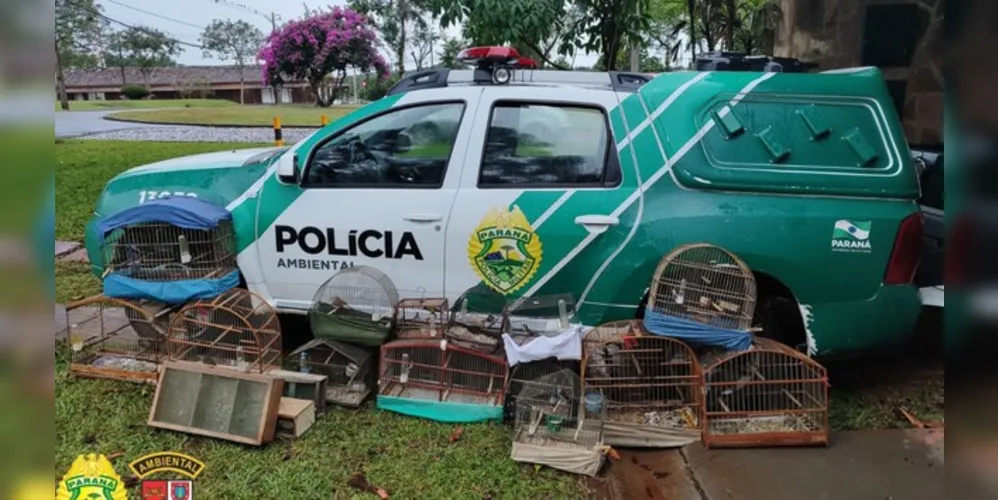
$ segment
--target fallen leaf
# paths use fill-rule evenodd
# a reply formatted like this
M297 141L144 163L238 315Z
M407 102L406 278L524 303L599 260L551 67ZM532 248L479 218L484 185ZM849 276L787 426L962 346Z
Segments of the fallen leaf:
M615 449L611 448L608 450L608 454L612 459L616 460L620 460L621 458L619 454Z
M387 491L381 488L377 488L376 487L375 492L382 500L388 500L389 498Z
M452 432L452 433L450 437L450 442L455 442L460 438L463 433L463 427L459 426Z
M124 449L120 451L114 452L106 456L108 460L113 460L122 456L125 454L125 453Z
M923 423L913 415L907 411L904 407L898 407L897 410L913 427L921 429L921 428L925 428L925 424Z

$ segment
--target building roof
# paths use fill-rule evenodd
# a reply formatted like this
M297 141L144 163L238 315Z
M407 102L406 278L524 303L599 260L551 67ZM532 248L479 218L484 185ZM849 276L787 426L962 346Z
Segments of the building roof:
M151 70L147 80L138 67L125 67L125 82L133 84L147 84L151 86L170 86L200 84L231 84L240 82L240 72L236 66L181 66L177 67L158 67ZM121 68L113 67L111 68L85 68L69 69L64 72L66 87L119 87L123 85ZM242 68L243 80L250 85L262 85L262 67L251 65Z

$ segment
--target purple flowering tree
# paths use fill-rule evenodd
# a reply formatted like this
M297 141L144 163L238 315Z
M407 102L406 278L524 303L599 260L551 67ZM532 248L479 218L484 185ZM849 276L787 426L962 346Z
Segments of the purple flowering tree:
M306 18L289 22L273 32L268 38L257 56L263 63L263 82L268 85L280 85L287 81L308 81L319 106L328 107L334 102L350 67L357 68L360 72L367 73L373 70L380 79L388 78L390 71L387 63L378 52L378 37L373 27L365 17L350 9L337 6L326 12L318 12Z

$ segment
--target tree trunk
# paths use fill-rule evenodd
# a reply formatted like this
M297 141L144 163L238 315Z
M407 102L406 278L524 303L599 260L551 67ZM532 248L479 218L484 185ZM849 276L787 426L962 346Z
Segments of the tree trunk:
M275 84L276 85L271 85L271 88L273 92L274 96L274 104L278 105L282 104L282 99L279 86Z
M321 78L317 80L315 79L309 79L309 83L315 98L316 102L316 106L325 108L330 106L331 101L326 99L322 96L321 88L322 84L322 80Z
M245 104L244 99L245 86L244 77L242 73L242 68L239 68L240 72L240 97L239 95L240 103L241 105Z
M57 79L57 84L60 103L60 108L63 110L69 110L68 96L66 90L65 81L59 49L58 40L56 40L55 43Z
M687 0L687 10L689 20L690 40L690 46L694 65L696 61L696 55L697 37L695 24L696 24L695 14L696 0Z
M396 0L396 11L399 21L399 34L398 45L396 48L396 55L398 59L398 74L400 78L405 72L405 60L407 39L406 38L406 23L407 9L406 0Z

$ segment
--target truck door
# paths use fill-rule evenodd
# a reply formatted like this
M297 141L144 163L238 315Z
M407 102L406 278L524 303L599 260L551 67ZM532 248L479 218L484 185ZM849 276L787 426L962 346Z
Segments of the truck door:
M301 185L270 184L261 194L259 221L272 219L274 223L258 228L262 272L277 307L285 309L307 309L319 286L341 268L364 265L376 268L388 274L402 297L416 293L442 293L444 282L445 242L446 229L457 190L481 90L477 88L423 90L405 95L392 106L330 134L299 154ZM283 206L278 215L263 213Z
M634 170L622 170L611 126L610 114L619 106L616 93L605 90L557 87L504 85L484 88L466 158L453 216L448 227L446 290L452 301L464 294L498 294L507 298L571 293L577 301L600 267L625 240L636 218L633 210L627 214L617 212L637 190L638 183Z

